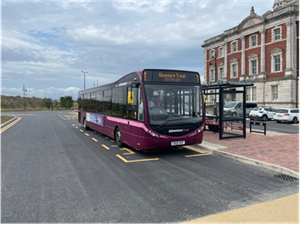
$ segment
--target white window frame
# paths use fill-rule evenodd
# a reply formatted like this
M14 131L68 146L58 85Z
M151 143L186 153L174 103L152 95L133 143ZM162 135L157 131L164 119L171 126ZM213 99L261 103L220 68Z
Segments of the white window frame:
M223 57L224 55L224 48L222 45L220 48L219 46L218 53L218 57Z
M237 52L238 50L238 41L232 41L231 44L231 53ZM234 47L235 45L235 49Z
M278 41L282 39L282 30L281 26L277 26L273 28L272 31L272 42L274 42ZM279 34L274 35L276 34L274 33L278 30L279 30Z
M234 58L230 60L230 78L237 78L238 76L238 60L235 58ZM236 76L234 76L233 66L235 65L236 67Z
M258 36L256 33L255 35L251 35L249 39L249 44L250 48L253 47L259 46L258 45ZM255 38L255 43L253 43L253 38Z
M254 86L252 87L247 87L246 90L246 101L256 101L256 87Z
M224 67L222 66L223 67L219 67L219 73L218 74L219 80L223 80L224 78ZM221 71L222 69L222 73Z
M258 58L259 60L259 58L257 54L252 53L248 58L249 71L248 72L249 75L253 75L258 74L259 62ZM252 61L256 61L256 73L253 73L253 68Z
M271 89L272 101L278 101L278 85L271 85Z
M214 56L215 58L215 50L213 49L211 50L210 51L210 55L209 60L211 60Z
M283 54L283 50L278 48L273 49L270 53L271 59L271 72L274 73L282 72L283 68L282 67L282 62L283 58L282 56ZM280 57L280 61L279 64L280 62L279 68L280 66L279 70L275 70L276 64L275 60L276 58L274 57Z
M255 60L251 60L251 73L252 75L257 74L257 60L253 59Z
M213 65L211 68L210 66L210 78L209 76L211 83L213 80L214 82L216 78L215 73L215 69Z

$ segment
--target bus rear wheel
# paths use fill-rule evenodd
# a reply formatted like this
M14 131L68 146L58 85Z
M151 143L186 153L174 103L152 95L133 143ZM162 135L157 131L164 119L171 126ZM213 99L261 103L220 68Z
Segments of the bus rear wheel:
M117 127L115 133L115 139L118 146L121 147L123 146L122 142L122 138L120 129Z

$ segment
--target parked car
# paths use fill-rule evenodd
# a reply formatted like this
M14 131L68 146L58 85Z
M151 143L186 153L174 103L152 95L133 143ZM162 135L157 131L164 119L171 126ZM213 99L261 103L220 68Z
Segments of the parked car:
M228 101L224 106L224 108L223 112L225 116L232 116L234 117L239 116L243 116L243 102L233 101ZM248 115L251 110L256 107L257 107L257 102L249 101L250 102L246 102L246 115Z
M299 109L297 108L287 108L283 109L278 109L275 115L274 116L274 120L278 122L279 123L284 121L287 122L291 122L295 123L299 122Z
M266 120L270 120L273 119L275 114L277 110L271 107L256 107L250 111L249 116L251 118L261 118L266 121Z

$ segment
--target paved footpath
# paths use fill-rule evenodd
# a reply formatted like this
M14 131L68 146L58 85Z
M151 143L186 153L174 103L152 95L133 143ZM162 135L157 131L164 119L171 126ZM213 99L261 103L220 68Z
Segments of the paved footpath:
M247 130L246 138L235 138L225 139L219 140L219 133L215 133L210 131L204 131L204 139L203 143L198 146L201 148L201 146L212 149L222 152L244 157L255 160L261 161L275 166L280 167L286 168L299 174L299 134L286 134L274 132L267 132L267 135L256 133L249 133Z
M299 178L299 134L285 134L273 132L267 132L267 135L255 133L249 133L249 129L246 134L246 138L235 138L219 140L219 133L215 133L210 131L204 131L204 142L196 147L214 154L219 154L245 162L277 171ZM299 193L274 200L273 201L265 202L238 209L185 222L191 224L212 224L237 223L250 224L248 223L269 224L299 224Z

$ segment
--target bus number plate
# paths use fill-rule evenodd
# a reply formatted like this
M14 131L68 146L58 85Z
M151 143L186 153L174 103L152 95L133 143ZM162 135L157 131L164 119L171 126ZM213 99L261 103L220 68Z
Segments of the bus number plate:
M171 142L171 146L184 145L185 143L185 141L173 141L175 142Z

